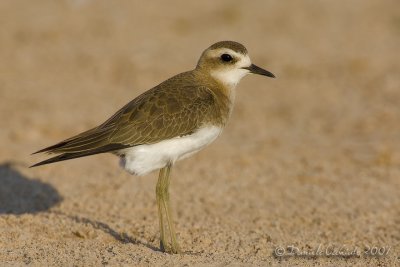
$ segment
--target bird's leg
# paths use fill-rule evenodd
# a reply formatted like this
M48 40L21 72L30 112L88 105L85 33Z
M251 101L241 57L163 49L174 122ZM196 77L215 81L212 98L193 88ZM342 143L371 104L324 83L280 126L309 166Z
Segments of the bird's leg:
M169 186L170 172L172 164L168 164L167 166L160 170L159 176L156 189L157 200L159 216L160 228L160 247L162 251L173 253L181 253L177 242L172 216L169 200L169 192L168 190ZM166 218L168 226L168 230L171 240L171 247L168 246L166 238L166 229L164 225L165 219ZM165 212L165 217L164 216Z
M165 168L166 169L165 174L164 195L165 197L163 202L165 211L166 211L166 215L171 242L171 252L174 253L181 253L177 240L176 235L173 219L171 207L169 199L169 191L170 177L170 173L172 165L168 164Z
M163 191L163 179L165 172L165 168L161 168L159 172L159 176L158 181L156 187L156 196L158 208L159 221L160 233L160 247L161 251L165 251L167 247L164 223L163 213L163 203L162 199Z

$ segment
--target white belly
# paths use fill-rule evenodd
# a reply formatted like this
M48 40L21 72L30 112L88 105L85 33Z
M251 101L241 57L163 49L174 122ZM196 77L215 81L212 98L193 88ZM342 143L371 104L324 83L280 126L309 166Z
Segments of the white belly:
M187 157L197 152L209 144L217 138L222 131L222 128L214 126L207 126L190 135L175 138L148 145L141 145L121 150L120 153L126 155L121 158L121 166L131 174L140 175L144 175L154 170L165 167L169 163L173 163L179 160Z

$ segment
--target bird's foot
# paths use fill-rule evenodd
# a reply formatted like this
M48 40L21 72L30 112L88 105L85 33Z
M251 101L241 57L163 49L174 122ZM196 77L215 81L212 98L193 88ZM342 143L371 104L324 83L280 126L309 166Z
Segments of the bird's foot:
M182 254L182 252L178 244L172 244L172 246L167 245L169 244L164 244L161 240L160 243L160 250L163 252L171 254Z

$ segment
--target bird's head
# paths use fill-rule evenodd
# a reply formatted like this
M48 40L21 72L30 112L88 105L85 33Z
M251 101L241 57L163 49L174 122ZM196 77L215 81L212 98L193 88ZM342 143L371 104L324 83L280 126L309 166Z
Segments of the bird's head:
M270 77L275 78L274 74L253 64L252 64L246 48L242 44L232 41L221 41L212 45L203 52L198 62L196 69L201 71L210 75L215 79L223 84L234 87L241 79L248 74L257 74Z

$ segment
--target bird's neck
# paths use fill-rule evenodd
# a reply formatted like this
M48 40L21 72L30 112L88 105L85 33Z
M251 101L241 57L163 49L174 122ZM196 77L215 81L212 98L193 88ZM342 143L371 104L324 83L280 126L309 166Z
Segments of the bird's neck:
M223 121L226 123L229 118L231 114L233 109L236 92L235 88L237 84L226 84L217 79L208 73L200 72L202 71L195 70L196 76L202 81L206 82L203 84L207 84L207 88L212 91L217 101L217 106L219 107L222 117L224 117Z
M206 82L209 86L208 87L218 95L222 94L229 99L232 105L233 105L235 97L235 90L236 86L240 79L232 76L226 75L223 73L210 71L208 70L204 70L200 68L196 68L194 71L199 79Z

